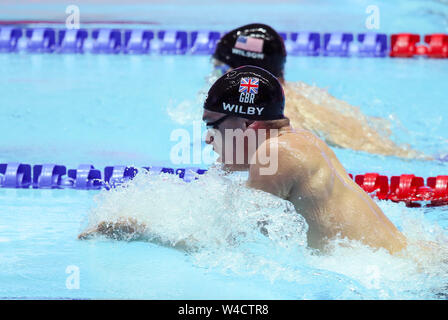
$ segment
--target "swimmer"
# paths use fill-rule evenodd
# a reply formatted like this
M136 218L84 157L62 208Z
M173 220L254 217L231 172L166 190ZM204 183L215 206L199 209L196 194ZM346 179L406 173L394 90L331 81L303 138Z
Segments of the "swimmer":
M219 155L219 159L229 171L248 170L249 174L247 186L267 192L291 202L298 213L304 217L308 225L308 246L324 251L328 241L338 237L359 241L374 248L384 248L394 255L406 248L407 241L376 204L349 176L330 148L311 132L303 129L293 130L284 114L285 97L280 83L275 76L263 69L253 66L244 66L227 73L217 80L210 89L204 104L203 119L209 129L206 140ZM123 219L116 222L103 222L79 235L79 239L87 239L98 234L119 240L133 240L150 231L149 226L140 223L134 219ZM195 246L195 239L186 239L178 244L186 250ZM250 132L258 139L252 140L247 138L240 149L232 140L250 137ZM275 170L270 172L262 170L270 167L274 163ZM269 162L258 160L264 158L269 153ZM255 143L255 148L250 147L250 143ZM225 136L230 133L236 136Z
M390 131L386 120L366 116L357 108L328 94L322 90L319 100L309 98L310 94L315 92L316 88L302 82L294 83L284 81L284 65L286 61L286 52L282 37L272 28L263 24L249 24L231 31L222 37L218 43L213 57L216 73L220 75L234 68L246 65L252 65L261 67L275 75L283 85L286 96L286 103L285 114L290 120L294 128L302 128L319 136L329 145L344 148L367 152L373 154L430 160L434 159L412 149L408 146L399 146L389 139Z
M249 176L246 186L270 193L292 203L299 214L304 217L308 225L308 246L325 251L327 242L335 238L345 238L359 241L373 248L383 248L392 254L407 256L405 249L415 244L410 241L397 229L376 204L349 176L330 148L320 139L310 132L303 129L293 130L283 113L285 100L281 85L275 77L265 70L252 66L245 66L228 73L217 80L210 90L204 105L203 119L209 129L206 140L219 155L227 170L249 170ZM102 235L115 240L149 240L157 244L189 252L197 250L202 245L191 236L173 243L168 242L151 230L151 226L129 217L123 217L112 221L102 221L78 235L78 239L89 239L98 235ZM235 138L247 136L250 132L256 133L269 130L264 139L257 139L255 151L243 143L243 149L235 148L225 148L230 140L225 140L226 129L238 134ZM433 243L416 243L422 253L412 258L420 264L424 252L430 252L433 257L447 257L446 248L441 248ZM276 162L276 170L268 174L260 174L269 163L257 161L267 154L276 154L272 162ZM257 85L252 96L240 91L241 83L247 88L247 78L252 78L251 85ZM232 162L236 157L235 151L243 154L244 163ZM266 236L265 221L259 221L260 232ZM217 139L221 135L225 139Z
M209 129L206 143L211 144L228 170L249 170L248 186L270 193L291 202L299 214L303 215L309 227L308 234L308 245L313 248L324 249L329 240L340 237L359 241L374 248L384 248L393 254L405 250L407 243L405 237L384 214L374 201L350 178L332 150L319 138L311 132L301 128L293 131L288 118L284 116L285 97L280 83L275 76L263 69L253 66L244 66L227 73L217 80L210 90L204 105L203 119ZM256 139L257 148L252 148L246 143L242 149L235 148L234 139L229 139L228 131L237 132L234 137L248 136L251 131L258 137L262 137L265 130L269 131L265 139ZM263 169L267 169L273 164L260 161L266 154L277 155L275 160L277 169L273 174L263 174ZM248 80L256 87L252 94L254 99L241 99L247 92ZM244 153L244 163L234 162L238 152ZM238 107L230 108L233 104Z

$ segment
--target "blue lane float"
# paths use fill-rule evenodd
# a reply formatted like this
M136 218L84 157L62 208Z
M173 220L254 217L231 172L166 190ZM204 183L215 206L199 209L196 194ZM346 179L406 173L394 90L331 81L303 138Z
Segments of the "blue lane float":
M22 36L22 30L14 27L2 27L4 28L0 28L0 52L16 52L17 50L18 41Z
M288 35L286 32L279 32L279 35L282 37L283 41L287 41Z
M188 44L187 40L188 36L187 32L183 31L168 30L166 31L163 30L158 33L159 44L158 53L163 54L185 54L188 48Z
M121 48L121 31L117 29L96 29L92 31L92 40L93 38L91 52L94 53L116 54L120 52Z
M64 184L62 185L65 187L71 187L77 189L99 189L103 186L104 182L101 178L101 171L97 169L92 165L88 164L80 164L77 169L72 169L68 170L68 177L63 179Z
M45 164L43 165L35 165L33 168L33 188L56 188L60 186L62 178L67 172L66 167L58 165L52 164Z
M5 164L0 164L0 186L8 188L28 188L31 184L32 181L31 166L27 164L15 163L9 163Z
M335 32L333 33L328 33L324 34L324 38L323 53L324 56L329 56L346 57L350 55L350 44L353 40L353 34L349 33Z
M105 167L104 172L104 182L109 185L113 187L123 183L135 177L139 170L133 167L129 167L122 165L118 165L120 166L111 166Z
M80 29L78 30L60 30L58 39L57 48L57 52L62 53L84 53L84 41L88 38L88 34L87 30Z
M291 33L290 39L285 42L286 49L290 55L318 56L320 49L320 34L311 32L301 32L297 33Z
M210 55L214 53L215 49L217 43L221 37L221 33L214 31L195 31L191 33L191 40L192 44L190 52L193 54L199 54Z
M54 30L50 28L36 28L34 29L27 29L25 34L26 36L26 49L28 52L39 53L52 53L55 48L55 39L56 39Z
M35 189L62 189L67 188L81 190L89 190L110 189L118 186L135 177L139 169L131 166L119 165L106 167L102 170L96 168L90 164L81 164L75 169L69 169L65 166L56 164L44 164L34 165L18 163L2 163L0 166L0 188L27 188L31 187ZM177 176L187 182L197 179L197 175L204 174L207 170L195 167L187 168L173 168L157 166L142 167L142 169L155 174L172 174Z
M124 45L123 52L127 54L147 54L150 49L150 43L154 36L154 32L147 30L128 30L124 32Z
M365 34L358 34L358 55L364 57L385 57L388 55L387 34L367 33Z

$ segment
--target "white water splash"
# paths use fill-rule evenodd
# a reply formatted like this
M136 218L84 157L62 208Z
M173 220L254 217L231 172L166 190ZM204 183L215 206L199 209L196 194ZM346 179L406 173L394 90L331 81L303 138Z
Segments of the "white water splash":
M206 84L198 93L195 100L186 100L181 102L177 104L172 100L170 100L170 103L167 108L167 113L174 122L183 125L190 124L194 121L202 121L202 115L204 102L207 96L208 91L212 85L219 77L217 73L213 72L208 76L206 78Z
M91 213L89 217L89 228L103 221L115 222L121 219L131 218L146 225L150 231L149 237L156 236L164 242L174 245L179 242L187 240L188 244L196 248L214 249L223 249L236 246L241 243L255 242L264 237L260 230L264 227L269 235L269 239L279 245L286 247L293 243L294 245L306 243L304 228L306 224L301 216L297 215L291 203L261 191L246 188L241 181L236 181L222 176L216 171L211 170L200 179L187 183L173 175L167 174L155 175L144 172L138 174L133 180L118 188L103 192L96 198L97 206Z
M321 254L306 247L307 226L302 216L296 213L291 203L261 191L246 188L243 177L224 176L220 170L213 169L193 182L187 183L173 175L155 175L140 173L129 183L114 190L101 192L96 199L97 205L89 214L89 228L101 221L117 221L122 218L131 218L147 225L150 231L147 236L148 241L155 240L173 246L183 241L192 249L189 253L193 263L200 267L217 270L224 273L268 278L273 284L293 285L297 291L297 298L320 298L325 287L325 299L430 299L446 297L448 279L446 257L429 255L416 246L410 245L406 256L400 257L392 256L384 250L375 250L358 242L341 239L332 241L329 253ZM386 202L380 202L381 208L402 230L410 242L435 241L442 247L447 245L445 231L403 205Z

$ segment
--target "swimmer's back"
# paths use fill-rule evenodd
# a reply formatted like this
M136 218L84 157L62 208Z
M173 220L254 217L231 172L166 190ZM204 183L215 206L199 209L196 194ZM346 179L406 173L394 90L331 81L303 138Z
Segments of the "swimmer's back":
M302 82L286 82L283 86L286 99L285 112L285 116L289 118L294 128L303 128L315 133L320 136L330 145L362 151L374 154L389 155L405 158L415 158L429 160L433 160L433 158L413 149L407 145L398 145L390 139L390 125L386 119L365 116L358 107L353 106L342 100L337 99L321 89L306 84Z
M359 240L374 247L386 247L391 253L403 249L404 237L387 218L373 200L350 178L332 150L320 139L310 132L305 130L297 130L297 132L286 130L277 137L278 141L278 176L272 179L277 186L284 189L278 194L293 203L299 213L305 217L309 226L308 241L310 246L321 248L324 244L326 238L333 238L339 235L354 240ZM278 180L287 180L280 184Z

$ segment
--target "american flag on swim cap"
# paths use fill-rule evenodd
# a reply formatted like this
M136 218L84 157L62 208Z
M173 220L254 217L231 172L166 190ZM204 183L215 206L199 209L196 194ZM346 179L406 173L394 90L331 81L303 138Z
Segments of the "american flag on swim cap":
M263 45L264 41L265 40L256 38L245 36L239 36L236 42L234 47L238 49L240 49L248 51L261 53L263 49Z

